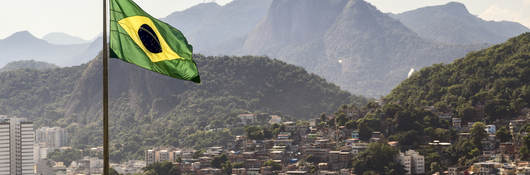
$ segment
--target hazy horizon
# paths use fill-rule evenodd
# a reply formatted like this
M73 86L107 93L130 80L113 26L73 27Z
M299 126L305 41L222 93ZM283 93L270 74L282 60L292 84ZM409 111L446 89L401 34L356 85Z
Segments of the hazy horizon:
M49 33L60 32L81 38L85 40L91 40L101 33L101 1L63 0L45 1L32 0L28 1L11 1L10 5L0 6L0 16L9 16L12 18L5 18L4 27L0 34L0 40L20 31L27 31L40 38ZM530 0L511 0L507 1L483 0L456 0L454 1L464 3L470 12L486 20L490 20L501 21L501 20L518 22L530 28L530 12L523 9L530 9ZM137 3L145 10L152 15L158 18L163 18L174 12L184 10L199 3L210 2L215 2L211 0L167 0L145 1L133 0ZM449 0L433 0L428 2L420 0L405 0L398 3L386 0L366 0L374 5L383 12L388 13L399 13L427 6L440 5L452 2ZM216 0L217 4L224 5L233 0ZM61 10L50 10L50 9L61 5ZM75 15L63 15L65 14L77 14ZM24 8L28 10L20 10ZM29 11L34 13L27 13Z

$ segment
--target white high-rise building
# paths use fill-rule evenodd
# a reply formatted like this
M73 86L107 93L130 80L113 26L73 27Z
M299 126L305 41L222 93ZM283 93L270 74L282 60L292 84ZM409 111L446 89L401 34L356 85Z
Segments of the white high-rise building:
M148 166L155 163L160 162L168 161L169 162L176 162L178 158L182 156L182 154L181 150L178 150L174 148L155 148L153 149L145 150L145 160L146 166Z
M43 128L39 128L36 132L36 139L37 143L44 143L47 148L51 151L67 145L67 135L64 128L56 127L41 127Z
M33 127L33 123L20 118L9 118L5 116L0 116L0 175L8 174L13 175L35 175L34 166L33 148L35 137Z
M18 127L16 133L16 137L19 138L17 146L18 146L17 153L17 174L28 175L33 175L35 171L34 170L34 166L35 164L33 159L34 157L33 149L35 138L33 126L32 122L23 121L16 125Z
M11 161L10 156L11 158L11 153L10 128L10 124L8 120L7 122L3 120L1 121L0 122L0 175L9 175L11 171L10 170L11 165L10 163Z
M425 167L424 156L421 155L417 152L413 150L409 150L404 153L400 153L399 157L398 158L401 163L404 167L404 168L407 172L407 174L424 174L425 172Z

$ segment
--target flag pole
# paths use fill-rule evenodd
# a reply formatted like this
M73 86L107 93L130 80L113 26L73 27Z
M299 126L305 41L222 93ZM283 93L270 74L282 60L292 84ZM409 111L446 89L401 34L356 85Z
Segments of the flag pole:
M105 175L109 175L109 147L108 114L109 110L108 109L108 54L107 31L107 0L103 0L103 39L102 37L103 43L103 51L102 55L103 67L103 138L103 150L104 154L103 157L104 161L104 165L103 174Z

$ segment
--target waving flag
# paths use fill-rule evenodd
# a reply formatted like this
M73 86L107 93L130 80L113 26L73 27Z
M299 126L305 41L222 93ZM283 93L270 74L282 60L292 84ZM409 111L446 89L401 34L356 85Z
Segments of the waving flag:
M192 47L181 32L175 28L149 15L131 0L110 0L110 57L117 58L126 62L134 64L146 69L175 78L193 81L200 84L200 77L196 64L192 59Z

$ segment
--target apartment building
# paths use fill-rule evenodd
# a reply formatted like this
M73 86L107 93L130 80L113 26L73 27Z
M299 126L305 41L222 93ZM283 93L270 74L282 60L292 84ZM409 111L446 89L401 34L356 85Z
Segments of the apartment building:
M424 156L420 155L419 153L413 150L409 150L404 153L400 153L399 157L398 158L401 163L404 167L407 172L407 174L424 174L425 172L425 165Z
M10 172L11 167L10 163L11 161L10 156L11 158L11 150L10 129L10 125L9 121L0 121L0 175L9 175L11 171Z
M43 127L36 130L36 142L38 143L42 143L51 151L67 145L67 141L68 139L67 134L64 128L56 127Z
M34 164L34 143L35 137L33 127L33 123L20 118L10 118L6 116L0 116L0 175L8 174L11 175L35 175Z
M178 157L182 158L187 157L184 155L182 150L178 150L173 148L155 148L153 149L145 150L144 155L146 166L148 166L155 163L167 161L168 162L177 162Z

